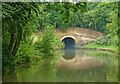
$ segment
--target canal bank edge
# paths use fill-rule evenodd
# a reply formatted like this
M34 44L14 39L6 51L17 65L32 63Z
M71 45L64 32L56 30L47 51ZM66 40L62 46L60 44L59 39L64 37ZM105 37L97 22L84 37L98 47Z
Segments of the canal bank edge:
M84 49L88 50L86 49L90 50L88 49L92 50L101 51L105 51L118 54L118 49L117 51L113 49L109 48L104 48L92 47L77 47L77 46L74 48Z

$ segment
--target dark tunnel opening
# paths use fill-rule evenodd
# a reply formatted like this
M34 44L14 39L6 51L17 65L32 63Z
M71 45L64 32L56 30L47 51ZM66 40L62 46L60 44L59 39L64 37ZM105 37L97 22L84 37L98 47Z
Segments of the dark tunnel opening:
M75 45L76 43L74 39L70 37L67 37L65 38L61 41L65 43L65 48L63 49L71 49L75 48Z

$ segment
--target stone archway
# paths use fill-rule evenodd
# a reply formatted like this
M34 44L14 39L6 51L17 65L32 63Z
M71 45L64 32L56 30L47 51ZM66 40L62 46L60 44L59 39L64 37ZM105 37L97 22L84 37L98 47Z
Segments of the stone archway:
M60 40L65 43L65 49L68 48L74 48L77 42L75 38L76 37L70 36L65 36Z

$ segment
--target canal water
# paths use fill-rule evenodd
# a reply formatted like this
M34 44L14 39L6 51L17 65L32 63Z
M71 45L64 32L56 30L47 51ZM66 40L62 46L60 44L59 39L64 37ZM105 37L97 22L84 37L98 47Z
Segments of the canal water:
M36 63L26 64L19 66L20 67L13 72L12 72L3 76L3 82L117 82L118 80L118 58L117 54L107 52L99 51L94 51L79 49L66 49L62 50L56 51L56 55L53 57L41 60L40 61Z

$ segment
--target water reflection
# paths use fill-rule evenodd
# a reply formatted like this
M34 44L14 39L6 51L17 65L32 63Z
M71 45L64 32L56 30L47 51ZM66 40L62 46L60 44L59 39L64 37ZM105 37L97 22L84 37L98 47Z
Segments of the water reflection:
M4 75L3 78L3 82L23 82L117 82L118 80L118 61L117 56L116 54L112 54L107 52L99 52L93 51L95 52L89 51L86 52L86 51L78 49L73 50L75 51L68 50L67 51L66 53L67 57L66 56L62 54L61 55L59 54L65 51L61 51L56 54L56 58L57 56L59 58L58 61L56 65L55 60L52 59L54 58L45 59L42 61L37 62L39 63L29 64L25 64L12 73ZM70 51L68 52L72 54L68 54L67 53L68 51ZM71 57L69 59L68 55ZM74 54L71 53L76 53ZM60 59L59 57L61 57Z
M102 66L104 62L104 61L101 60L96 58L97 57L92 56L87 54L82 51L78 50L75 51L75 49L65 49L65 56L61 57L60 61L57 63L57 68L61 68L62 67L73 70L87 69L95 67Z
M58 61L57 69L58 67L57 72L57 81L60 82L118 82L118 76L117 78L118 72L118 61L117 56L116 54L112 54L107 52L102 52L90 51L86 51L78 49L75 49L76 56L72 59L66 59L62 57L61 58L59 62Z
M75 49L64 49L65 55L62 57L65 59L72 59L76 56Z

